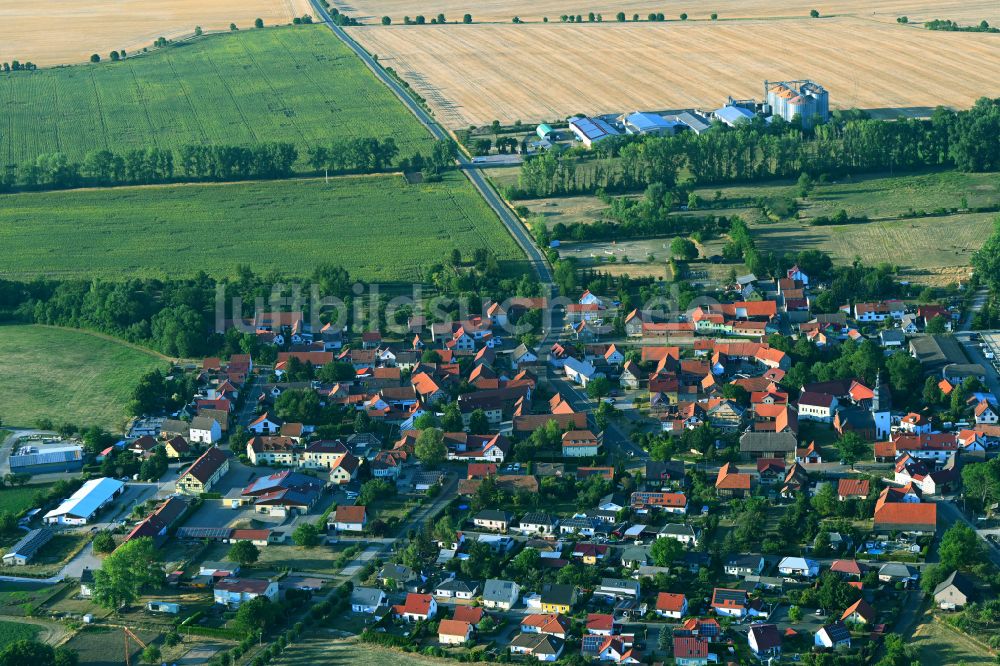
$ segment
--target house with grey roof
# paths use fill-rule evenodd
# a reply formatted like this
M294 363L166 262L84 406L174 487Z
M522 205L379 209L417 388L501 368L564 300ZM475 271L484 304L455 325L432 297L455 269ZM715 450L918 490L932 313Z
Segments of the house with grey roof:
M958 610L967 605L973 596L974 588L970 581L957 571L953 571L950 575L935 587L933 594L934 602L940 608L946 610Z
M495 579L488 579L484 585L482 598L484 607L489 608L497 608L505 610L511 609L517 602L520 592L520 587L517 583L510 581Z
M442 582L435 587L434 592L434 596L447 599L456 599L471 600L479 590L479 584L474 582L469 582L455 578L451 578Z
M634 580L611 578L602 578L600 584L593 594L617 598L631 597L637 599L640 597L640 583Z
M697 546L699 534L691 525L679 523L668 523L661 528L657 534L657 538L670 538L692 547Z
M353 612L358 613L374 614L381 607L387 606L387 597L384 591L380 589L372 587L355 587L351 594L351 607Z

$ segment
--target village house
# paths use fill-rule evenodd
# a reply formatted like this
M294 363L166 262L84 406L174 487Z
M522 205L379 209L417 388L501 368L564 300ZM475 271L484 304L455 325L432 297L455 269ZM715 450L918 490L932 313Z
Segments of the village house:
M556 637L545 634L520 633L511 640L508 646L510 653L532 657L541 662L554 662L561 656L564 646L563 641Z
M565 457L593 457L598 455L601 444L599 437L588 430L571 430L563 434L562 439L562 455Z
M372 587L355 587L352 592L350 600L352 611L358 613L374 614L378 608L386 606L387 602L387 597L384 591L378 588Z
M974 588L967 578L957 571L954 571L937 586L933 592L934 603L943 610L958 610L965 607L973 597Z
M504 610L509 610L517 603L520 592L520 587L516 582L494 579L490 579L484 584L482 599L484 608L496 608Z
M182 493L194 495L210 492L212 488L229 470L229 460L225 453L216 447L211 447L204 452L195 462L180 474L176 483L177 490Z
M432 595L428 594L411 593L407 594L404 604L394 606L393 611L395 615L408 622L415 622L432 619L434 618L437 612L437 604Z
M262 596L268 598L271 602L276 602L278 598L278 582L246 578L222 578L215 583L213 595L215 603L232 608L238 608L244 602Z
M473 628L470 623L451 619L445 619L440 622L438 628L438 641L443 645L461 645L472 639Z
M502 533L507 533L514 516L508 512L504 511L489 509L484 509L475 515L473 519L474 525L479 528Z
M661 617L673 619L681 619L687 613L688 603L685 595L676 593L658 592L655 608L656 614Z
M333 520L333 527L338 532L349 532L360 533L365 530L367 523L367 514L365 506L355 506L341 505L336 508Z
M772 658L780 658L782 647L782 637L775 624L754 624L749 628L747 636L749 646L754 655L761 660L766 660Z

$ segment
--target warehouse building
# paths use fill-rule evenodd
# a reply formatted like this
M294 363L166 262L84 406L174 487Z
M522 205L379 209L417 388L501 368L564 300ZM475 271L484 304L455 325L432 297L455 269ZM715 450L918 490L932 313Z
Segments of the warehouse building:
M620 132L605 121L599 118L580 117L569 120L569 126L574 135L588 148L591 148L594 144L611 137L620 135Z
M44 523L49 524L80 525L87 524L103 508L124 492L125 484L115 479L105 477L87 481L84 485L55 509L47 513L44 517Z
M713 112L713 117L730 127L735 127L742 124L751 122L755 116L754 112L744 107L729 104Z
M26 446L21 448L9 459L11 471L15 473L27 473L33 475L60 472L75 472L81 470L83 466L83 459L82 446L68 446L40 448L33 446Z
M662 117L669 122L674 122L683 127L678 127L677 129L687 128L697 134L701 134L711 129L711 123L706 119L689 111L684 111L674 114L666 114Z
M637 111L633 113L622 116L618 119L628 135L673 135L681 123L673 120L668 120L662 116L654 113Z
M27 534L4 555L2 559L4 565L26 565L37 553L44 545L50 541L54 533L51 529L45 528L41 528L32 530Z
M765 100L773 115L782 117L785 121L790 122L798 116L803 126L807 128L811 127L815 118L819 118L821 122L826 122L829 118L829 96L827 91L820 85L808 80L776 82L765 81Z

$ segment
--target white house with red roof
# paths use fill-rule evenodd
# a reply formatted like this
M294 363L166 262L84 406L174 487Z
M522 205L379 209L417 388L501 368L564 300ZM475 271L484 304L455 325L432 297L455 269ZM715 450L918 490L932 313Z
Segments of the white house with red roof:
M414 622L432 619L437 614L437 603L432 595L428 594L408 593L403 604L393 606L393 612L405 621Z
M688 603L685 595L677 593L660 592L657 597L655 608L655 613L661 617L676 619L681 619L687 613L688 607Z

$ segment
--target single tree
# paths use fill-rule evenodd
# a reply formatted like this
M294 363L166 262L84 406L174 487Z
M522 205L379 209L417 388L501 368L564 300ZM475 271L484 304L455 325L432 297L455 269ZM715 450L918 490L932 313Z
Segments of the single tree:
M126 542L119 547L103 561L101 569L94 571L93 597L95 602L105 608L116 611L138 599L142 592L161 583L163 579L163 571L159 559L159 554L151 539L146 536Z
M684 548L682 544L675 539L667 537L655 539L650 548L650 556L656 566L665 567L669 567L683 554Z
M463 17L463 23L466 24L471 24L473 20L471 14L466 13Z
M95 535L93 539L93 549L99 553L110 553L114 551L116 547L114 539L110 531L102 530Z
M469 433L477 435L484 435L490 432L490 427L485 411L481 409L477 409L472 412L469 421Z
M296 545L306 548L312 548L320 544L320 535L318 527L311 523L307 522L303 522L295 528L292 534L293 541Z
M387 26L391 25L392 21L390 16L382 16L381 21L382 25Z
M443 462L447 455L447 449L444 442L443 433L439 428L431 428L421 432L414 446L414 452L417 458L426 465L431 467L436 466Z
M241 603L233 622L248 635L255 635L259 632L263 632L281 616L282 612L281 608L264 596L258 596L248 601Z
M593 399L599 399L605 397L610 393L611 387L611 382L605 377L596 377L587 384L587 396Z
M718 19L718 14L713 12L710 16L711 20L715 21L716 20Z
M90 62L94 63L98 63L102 60L99 54L93 53L90 57Z
M626 16L624 12L618 12L616 15L616 20L619 22L625 22L626 18Z
M252 565L258 561L260 552L257 546L250 541L246 540L241 540L233 544L228 553L229 559L238 563L242 566Z
M688 17L689 16L685 13L681 13L679 16L680 20L682 21L686 21Z
M158 646L150 644L145 647L142 652L142 659L145 663L154 664L160 663L161 657L161 652Z
M815 9L811 9L813 10L810 10L810 17L814 18L818 18L820 15L819 11Z
M836 447L843 463L849 465L853 471L855 464L865 456L869 449L868 445L860 436L853 432L848 431L837 440Z
M259 29L264 27L264 23L262 19L260 18L256 18L254 22L254 26Z
M698 249L694 242L689 239L680 237L676 237L671 242L671 256L687 261L695 260L699 255Z

